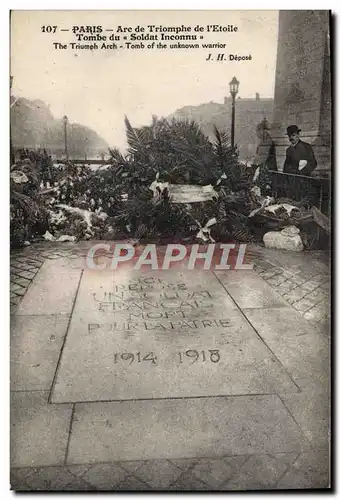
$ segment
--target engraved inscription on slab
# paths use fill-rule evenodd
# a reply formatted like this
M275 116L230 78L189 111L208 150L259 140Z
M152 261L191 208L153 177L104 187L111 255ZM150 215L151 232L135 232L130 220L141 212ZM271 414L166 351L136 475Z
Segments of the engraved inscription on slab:
M87 277L83 277L61 361L52 398L53 402L98 401L203 396L278 392L283 391L296 392L296 386L236 307L226 291L212 273L206 283L183 279L179 274L179 281L156 278L126 276L122 283L114 280L103 285L100 280L88 288Z

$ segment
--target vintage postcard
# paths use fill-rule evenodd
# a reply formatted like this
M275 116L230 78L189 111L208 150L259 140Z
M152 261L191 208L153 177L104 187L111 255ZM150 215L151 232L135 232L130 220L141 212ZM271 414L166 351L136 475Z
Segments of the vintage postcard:
M11 402L10 489L17 491L206 491L319 490L331 488L330 360L331 162L332 138L331 12L326 10L186 10L30 11L11 11L10 98L10 228L11 250L10 296L11 312L10 351Z

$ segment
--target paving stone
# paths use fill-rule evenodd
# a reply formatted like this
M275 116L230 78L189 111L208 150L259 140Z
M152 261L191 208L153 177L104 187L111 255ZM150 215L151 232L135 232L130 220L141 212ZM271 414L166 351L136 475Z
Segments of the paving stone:
M18 295L21 295L20 291L24 288L18 284L11 282L10 285L10 292L15 293Z
M328 319L324 319L317 323L317 324L319 331L327 337L329 337L331 332L331 327L330 320ZM314 324L316 324L315 322Z
M320 307L324 307L326 311L330 312L331 304L331 303L328 297L325 297L322 301L318 302L319 303L315 305L319 305Z
M300 285L301 285L306 282L308 278L306 277L301 274L298 274L291 276L288 281L295 284Z
M52 465L59 465L64 462L69 432L70 422L72 410L72 405L47 405L47 399L48 393L44 392L36 391L34 392L15 392L11 394L11 465L17 467L38 467Z
M27 258L25 257L23 252L18 252L20 253L13 254L13 256L11 260L15 263L17 264L21 263L20 264L26 263Z
M313 276L313 280L318 282L320 283L329 282L330 278L328 274L328 273L326 274L317 274Z
M298 270L286 269L282 269L282 275L290 279L295 276L296 276L301 272Z
M316 288L320 286L320 283L317 281L307 281L301 285L301 288L305 290L312 291L316 289Z
M267 279L268 284L272 286L279 286L285 283L288 278L287 276L283 276L283 274L279 274L281 275L277 275L269 279Z
M20 286L24 288L27 288L30 283L30 280L19 276L11 276L11 283L13 283Z
M27 481L30 476L35 473L38 469L34 467L21 467L19 468L15 467L11 467L10 473L12 478L12 476L17 478L20 480Z
M27 491L30 489L28 485L27 481L30 475L31 475L37 470L34 468L11 468L10 473L10 489L16 491Z
M329 460L329 452L326 450L311 450L300 455L277 484L277 489L302 489L325 488L330 488Z
M233 397L137 401L129 401L101 403L76 404L71 437L69 447L68 464L79 464L91 461L105 462L115 460L177 459L187 455L200 458L209 456L213 458L222 456L251 454L257 452L270 453L301 450L302 433L277 396L241 396Z
M36 266L36 267L40 266L40 261L31 257L28 257L24 259L23 258L22 262L28 265L32 266Z
M18 297L17 300L13 299L11 299L10 304L10 314L11 316L14 315L17 309L18 304L20 301L20 297Z
M329 279L327 282L321 284L320 288L326 291L330 292L331 288L331 284Z
M67 314L71 312L81 273L81 270L70 270L68 274L64 273L58 273L57 267L54 273L49 272L45 272L41 269L22 300L18 309L17 314L22 315L38 315L61 314Z
M216 489L237 472L247 459L247 456L239 456L235 457L227 457L223 459L200 459L191 471L197 478L203 481L213 488Z
M285 295L286 299L292 303L293 303L300 300L306 296L309 292L298 287L289 292Z
M323 300L329 299L328 298L328 293L320 287L319 288L308 294L306 297L307 298L315 303L315 304Z
M16 295L20 296L24 296L25 294L27 289L26 288L20 287L20 288L15 290Z
M319 390L328 390L329 382L330 359L329 358L329 343L327 338L313 325L291 308L280 308L276 309L262 309L264 310L251 309L245 310L245 313L251 323L285 368L291 375L300 388L308 390L312 389L317 392Z
M305 297L297 302L293 303L293 307L298 310L304 312L305 312L312 308L315 304L314 302Z
M27 264L24 260L24 262L17 261L13 261L15 262L11 262L11 266L15 268L15 269L22 270L32 270L36 269L36 266L32 266Z
M20 270L19 272L24 270L26 271L33 272L37 272L39 269L41 264L31 264L24 262L26 263L19 263L18 266Z
M320 449L324 448L328 449L329 445L330 415L330 399L326 393L302 392L304 393L292 394L286 394L281 396L284 403L289 410L304 433L314 448Z
M92 485L91 485L85 481L80 477L74 477L70 483L68 483L63 491L68 491L66 492L73 491L98 491L96 487Z
M295 289L299 287L299 284L295 281L294 280L294 275L286 280L285 285L289 287L290 285L291 289L290 291ZM284 283L283 284L284 286Z
M12 475L11 476L10 481L9 486L10 484L10 490L15 491L29 491L29 487L26 483L26 482Z
M63 257L68 257L70 252L67 250L58 250L58 252L55 252L55 254L60 256Z
M168 487L169 490L178 491L184 491L189 490L191 491L210 490L209 486L200 480L193 474L189 471L183 473L177 481L172 484Z
M283 300L280 295L275 292L267 282L260 277L253 271L215 271L216 275L224 285L228 292L242 309L247 307L250 308L275 307L285 306L286 304Z
M72 259L68 256L67 257L63 256L57 260L52 259L46 259L41 269L41 270L45 272L55 272L57 268L58 273L68 273L70 269L74 269L83 270L86 266L86 260L84 257L80 257L76 256Z
M41 253L42 258L45 260L45 259L50 257L50 255L54 252L50 251L45 251Z
M284 294L289 292L296 288L297 285L296 285L292 283L288 283L287 281L279 285L276 289L279 293L283 295Z
M35 259L39 265L40 262L40 264L43 263L45 259L44 258L41 254L40 256L38 252L36 252L35 255L34 261Z
M89 464L85 464L87 465L73 465L67 466L67 469L73 474L78 477L80 477L84 475L90 468L92 466Z
M311 308L309 311L305 312L304 316L307 320L318 323L319 322L328 318L330 310L330 307L327 308L324 304L320 303Z
M315 273L311 272L307 272L306 268L305 270L304 268L301 273L302 277L305 278L305 282L311 281L315 281Z
M138 470L134 472L134 476L147 484L154 489L165 489L172 483L178 479L183 472L183 471L171 463L171 461L165 460L151 460L144 463Z
M142 461L125 461L123 462L119 462L119 465L121 468L129 473L133 473L134 472L145 463Z
M189 459L183 458L185 459L175 459L171 460L172 463L184 471L185 471L193 467L198 461L198 459Z
M11 321L10 354L10 380L11 390L49 390L51 386L55 372L63 340L67 330L68 322L68 318L64 316L14 316Z
M284 294L283 297L287 302L291 305L296 301L289 296L290 295Z
M90 310L95 322L96 319L103 318L103 312L105 312L105 308L100 308L99 304L117 300L121 297L127 298L124 293L122 297L121 289L114 290L115 283L115 279L113 271L109 269L97 271L86 269L82 274L76 301L75 306L75 312L79 311L85 313ZM62 264L59 269L61 274L68 274L65 267ZM44 267L44 271L49 272L48 268ZM117 291L118 297L113 293ZM112 292L112 296L108 294ZM72 272L78 272L76 270Z
M149 491L153 489L153 488L131 475L129 475L120 483L113 489L116 491L125 491L129 492L134 491Z
M253 257L254 261L254 270L258 272L264 272L273 270L273 266L269 265L268 263L258 259L258 255L251 251L250 254Z
M273 277L278 274L279 274L277 270L273 269L272 270L264 271L263 271L260 273L262 278L266 280Z
M83 476L83 479L100 490L113 490L116 485L123 481L126 477L127 473L116 464L108 463L103 463L92 466Z
M74 253L70 253L68 257L70 259L77 259L81 256L79 255ZM82 256L85 257L86 257L86 255Z
M36 470L36 472L27 479L28 484L31 490L36 491L42 490L53 491L61 491L66 490L68 484L75 480L75 477L64 467L43 467Z
M282 476L297 456L297 453L288 453L290 454L270 455L255 455L251 457L245 462L231 479L222 485L221 490L253 490L274 488L277 482Z

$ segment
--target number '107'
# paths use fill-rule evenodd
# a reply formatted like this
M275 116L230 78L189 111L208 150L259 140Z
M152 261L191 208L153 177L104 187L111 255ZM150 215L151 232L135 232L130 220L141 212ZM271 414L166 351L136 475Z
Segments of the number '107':
M58 26L53 26L47 25L49 26L43 26L41 27L41 31L44 33L56 33L57 27Z

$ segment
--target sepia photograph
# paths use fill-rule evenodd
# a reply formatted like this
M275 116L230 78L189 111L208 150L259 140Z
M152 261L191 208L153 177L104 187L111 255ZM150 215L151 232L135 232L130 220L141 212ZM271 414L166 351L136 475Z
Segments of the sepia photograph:
M245 492L320 491L332 489L331 364L332 153L333 13L328 10L14 10L10 12L9 124L10 178L9 183L10 219L10 472L8 492Z

